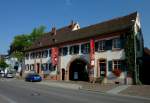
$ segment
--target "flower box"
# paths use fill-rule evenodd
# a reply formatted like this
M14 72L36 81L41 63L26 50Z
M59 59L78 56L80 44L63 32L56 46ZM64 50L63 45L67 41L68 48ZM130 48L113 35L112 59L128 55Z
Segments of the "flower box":
M112 71L115 76L119 77L120 76L122 71L119 69L115 69Z

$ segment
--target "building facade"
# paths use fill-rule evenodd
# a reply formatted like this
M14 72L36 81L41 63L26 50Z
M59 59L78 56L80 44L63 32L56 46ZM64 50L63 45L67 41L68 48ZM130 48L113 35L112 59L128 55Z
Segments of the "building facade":
M83 28L80 28L79 24L72 22L67 26L60 29L52 28L52 30L44 35L44 36L33 43L31 47L27 48L25 51L25 61L26 69L23 73L35 72L40 74L43 78L57 80L64 80L69 81L67 80L84 81L89 81L93 82L98 81L106 83L113 83L118 82L124 84L130 81L132 84L132 78L128 76L128 67L126 63L126 59L127 59L125 50L127 42L127 35L133 35L135 42L133 42L135 55L135 64L139 57L143 57L143 38L142 36L139 15L137 12L121 17L110 20Z

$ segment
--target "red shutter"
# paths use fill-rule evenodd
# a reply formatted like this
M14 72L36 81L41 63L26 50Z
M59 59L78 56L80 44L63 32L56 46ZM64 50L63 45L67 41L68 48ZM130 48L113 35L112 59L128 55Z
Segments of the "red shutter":
M95 43L93 39L91 39L90 42L90 62L91 66L94 66L95 64Z
M58 48L54 47L51 49L51 59L52 65L57 65L58 61Z

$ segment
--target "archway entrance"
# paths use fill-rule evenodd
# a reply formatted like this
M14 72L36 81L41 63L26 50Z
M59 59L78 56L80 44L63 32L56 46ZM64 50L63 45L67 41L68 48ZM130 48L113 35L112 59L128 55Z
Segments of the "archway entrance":
M80 59L78 59L74 60L70 65L69 72L69 80L78 81L88 81L89 80L88 73L88 68L86 67L88 67L86 62L85 61Z

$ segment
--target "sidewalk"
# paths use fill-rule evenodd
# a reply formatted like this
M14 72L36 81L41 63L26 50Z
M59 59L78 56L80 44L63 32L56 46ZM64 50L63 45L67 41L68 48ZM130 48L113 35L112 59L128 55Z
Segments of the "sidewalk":
M106 84L92 83L80 81L57 81L49 80L45 80L41 82L39 82L39 84L50 85L48 86L59 87L71 89L78 89L76 90L81 89L92 91L106 92L110 90L119 86L120 85L112 84Z
M148 98L150 98L150 86L148 85L125 85L111 84L107 84L91 83L79 81L58 81L44 80L44 81L37 83L39 84L46 85L54 87L59 87L69 89L73 89L80 90L78 89L92 91L107 93L112 94L122 95L135 96L136 96Z
M131 85L131 86L124 90L118 93L120 94L134 96L138 96L143 97L150 98L150 85Z

